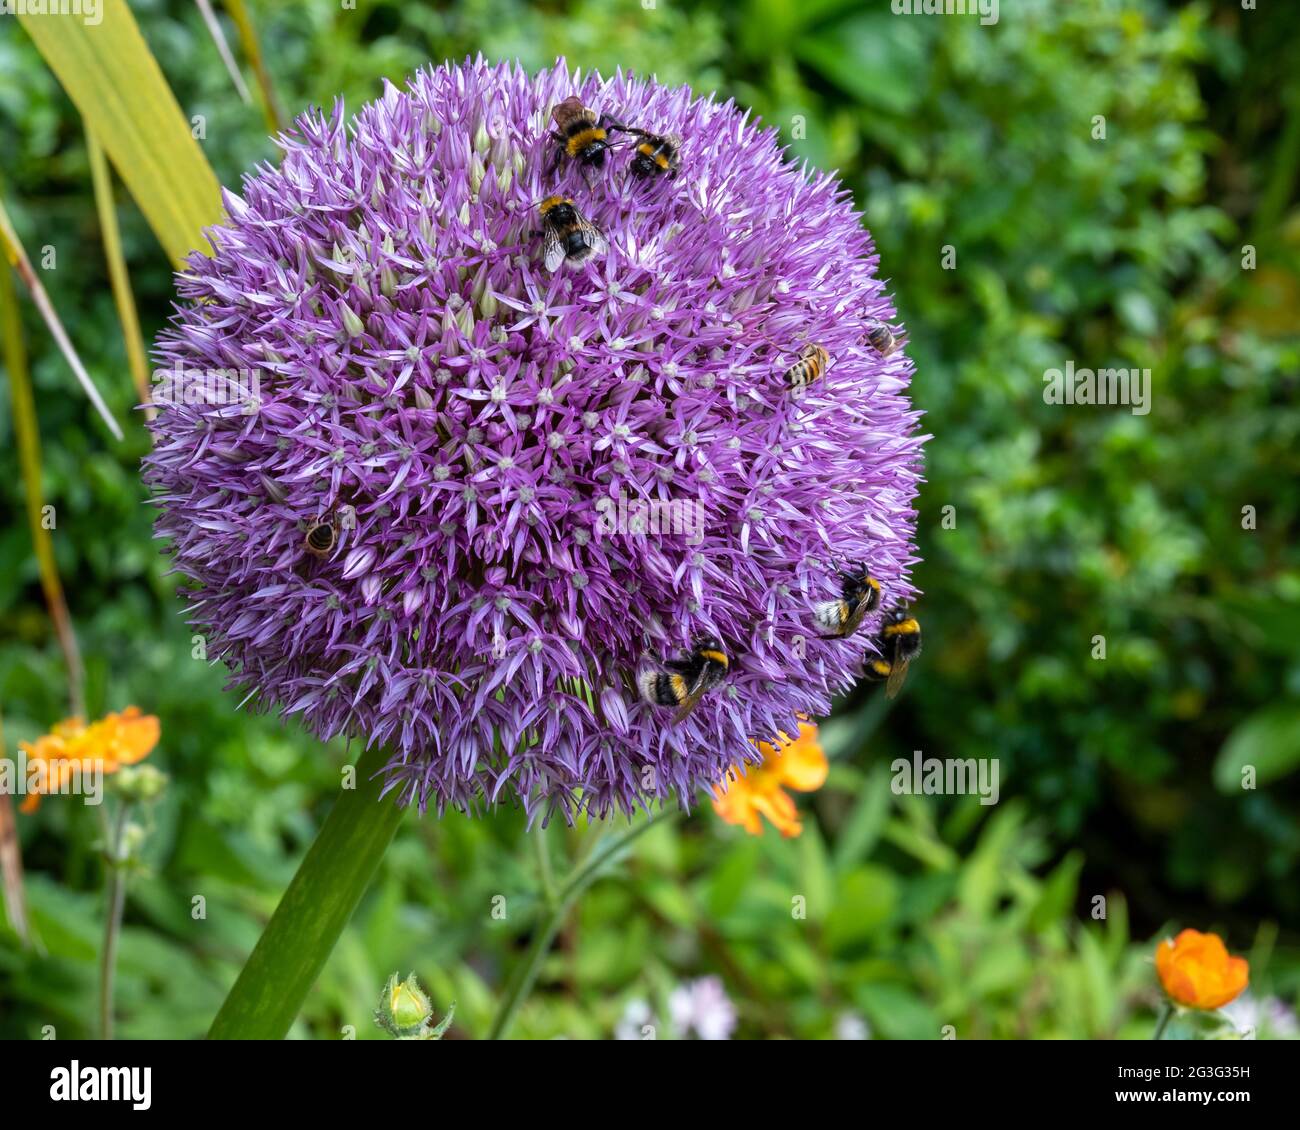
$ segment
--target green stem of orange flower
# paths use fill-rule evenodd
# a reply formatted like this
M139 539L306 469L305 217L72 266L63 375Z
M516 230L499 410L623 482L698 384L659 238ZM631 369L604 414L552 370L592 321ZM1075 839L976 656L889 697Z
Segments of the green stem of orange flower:
M1166 1001L1156 1026L1152 1039L1157 1040L1161 1039L1169 1022L1173 1015L1174 1010L1172 1004Z
M124 907L126 883L125 834L132 803L122 800L111 836L104 844L108 871L108 895L104 939L101 954L101 980L100 1015L101 1039L113 1040L113 1015L116 955Z

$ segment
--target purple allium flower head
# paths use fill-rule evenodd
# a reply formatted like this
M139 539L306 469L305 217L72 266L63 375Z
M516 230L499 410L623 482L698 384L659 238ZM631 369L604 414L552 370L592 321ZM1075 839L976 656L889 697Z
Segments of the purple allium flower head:
M345 121L342 108L306 114L281 142L283 160L244 179L243 195L225 194L228 222L213 230L214 256L193 255L177 286L183 302L156 351L172 376L147 466L177 571L189 578L190 616L259 707L298 715L323 739L342 733L392 749L387 778L401 801L471 809L516 796L532 811L607 815L674 792L684 806L735 764L760 758L750 739L797 732L796 714L820 715L859 676L870 630L844 641L817 636L810 606L839 594L838 570L864 559L884 586L883 610L908 600L921 439L905 394L912 366L902 351L883 358L864 338L867 318L895 321L868 235L836 179L798 167L736 106L639 79L572 74L562 63L538 75L479 61L421 72ZM637 179L627 171L635 138L618 134L603 171L566 162L552 175L548 109L572 94L623 122L682 140L677 178ZM683 722L637 696L637 670L681 654L702 635L717 636L732 658L727 678ZM537 203L559 191L608 236L607 252L549 273L542 262ZM782 376L809 343L824 347L831 361L822 378L793 395ZM214 371L247 395L212 396ZM317 522L324 554L307 552L304 534Z

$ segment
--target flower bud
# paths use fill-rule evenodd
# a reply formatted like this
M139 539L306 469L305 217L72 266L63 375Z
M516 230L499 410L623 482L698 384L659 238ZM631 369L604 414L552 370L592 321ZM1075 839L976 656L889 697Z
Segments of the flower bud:
M127 800L145 802L156 800L164 792L168 782L168 776L149 764L123 767L115 776L113 780L114 789Z
M412 972L404 982L400 982L395 972L385 986L379 1007L374 1014L376 1024L398 1040L439 1040L453 1020L455 1004L450 1005L446 1016L437 1025L433 1024L433 1007L429 997L422 989Z

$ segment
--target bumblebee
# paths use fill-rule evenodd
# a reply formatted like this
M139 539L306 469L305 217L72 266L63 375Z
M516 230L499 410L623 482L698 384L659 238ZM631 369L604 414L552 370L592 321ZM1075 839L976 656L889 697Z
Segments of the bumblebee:
M570 198L558 195L546 197L538 206L543 227L540 233L543 237L544 262L548 271L555 272L564 261L576 265L595 255L603 254L609 247L605 235L581 215Z
M318 518L308 527L304 540L304 549L314 556L324 558L331 553L337 543L338 526L335 518L332 515L326 518Z
M828 366L830 358L826 350L820 346L809 343L802 348L798 361L784 372L784 380L793 388L802 388L814 382L822 376Z
M865 663L864 676L870 682L886 682L887 695L893 699L901 689L910 663L918 657L921 651L921 631L918 620L907 610L896 609L886 616L876 638L879 655L868 654Z
M860 563L855 570L841 572L842 591L839 599L820 602L814 606L814 615L819 628L826 634L841 638L853 635L860 626L864 617L878 607L881 599L881 584L870 575L865 565Z
M600 115L583 104L580 98L572 95L552 108L551 117L555 127L549 134L556 144L555 156L551 166L552 173L562 158L567 157L577 161L585 168L598 170L603 168L606 152L612 146L608 135L612 129L629 132L626 126L607 115Z
M713 690L726 679L731 661L717 637L707 636L695 640L687 659L665 661L660 670L648 669L640 673L637 680L642 697L653 705L679 707L672 720L677 724L688 716L703 696Z
M895 350L897 346L896 338L890 327L878 319L871 318L866 321L864 329L867 341L884 357L890 356Z
M681 138L675 135L657 135L644 130L631 129L640 138L629 166L631 172L638 177L648 177L667 176L670 180L676 177L679 165Z

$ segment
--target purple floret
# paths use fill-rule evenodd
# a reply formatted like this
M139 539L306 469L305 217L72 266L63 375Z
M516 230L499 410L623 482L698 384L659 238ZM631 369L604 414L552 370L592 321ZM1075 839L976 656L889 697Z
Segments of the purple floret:
M921 439L906 393L913 367L902 349L885 359L863 338L867 318L896 323L868 234L836 179L798 167L735 106L630 77L578 76L561 64L538 75L481 61L421 72L345 121L342 106L302 116L279 164L245 178L242 197L226 193L227 223L211 231L215 256L193 255L177 282L182 304L155 350L169 373L254 372L259 399L170 395L153 426L156 448L145 464L194 624L257 707L298 715L323 740L342 734L391 749L387 780L401 802L471 810L518 797L531 813L628 812L673 792L685 807L736 763L761 760L751 740L798 732L796 714L826 715L832 695L854 684L878 613L850 640L818 637L811 606L840 594L839 570L865 560L884 588L883 610L909 601ZM628 173L636 138L616 136L603 171L565 163L552 177L549 108L572 93L619 121L683 139L677 178L641 179ZM682 722L638 696L637 671L683 654L703 635L718 636L732 657L728 678ZM542 264L537 203L557 191L608 236L608 252L550 274ZM817 382L793 395L782 377L808 342L825 347L831 364ZM674 503L676 527L639 529L636 500ZM338 523L337 541L323 557L306 551L305 532L320 519Z

